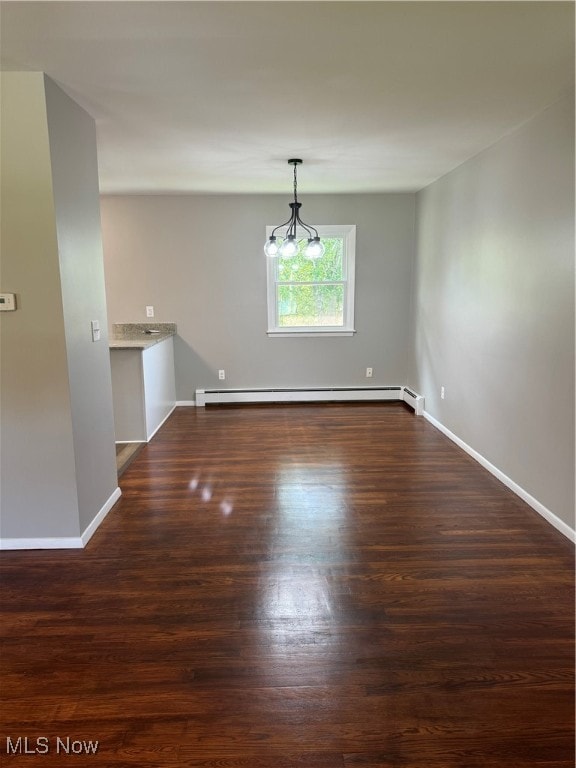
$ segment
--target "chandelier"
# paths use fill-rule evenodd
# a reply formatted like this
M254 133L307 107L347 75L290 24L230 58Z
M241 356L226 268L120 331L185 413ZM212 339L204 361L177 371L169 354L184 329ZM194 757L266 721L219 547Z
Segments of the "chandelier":
M265 254L271 257L279 255L284 258L292 258L299 252L299 242L297 238L297 228L304 230L308 236L308 242L303 255L310 259L318 259L324 255L325 249L319 237L317 229L310 225L305 224L300 217L299 210L302 205L297 198L297 166L302 164L302 159L289 159L287 163L294 167L294 178L293 182L294 196L294 202L290 203L291 215L288 221L274 228L264 247ZM284 227L287 228L284 234L282 243L278 246L276 232Z

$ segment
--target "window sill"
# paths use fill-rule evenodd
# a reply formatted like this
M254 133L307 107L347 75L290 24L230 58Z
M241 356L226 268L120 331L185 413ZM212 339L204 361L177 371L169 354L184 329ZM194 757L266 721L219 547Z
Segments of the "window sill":
M270 337L290 337L294 338L299 337L351 337L356 333L355 329L329 330L324 331L318 330L294 330L268 330L266 334Z

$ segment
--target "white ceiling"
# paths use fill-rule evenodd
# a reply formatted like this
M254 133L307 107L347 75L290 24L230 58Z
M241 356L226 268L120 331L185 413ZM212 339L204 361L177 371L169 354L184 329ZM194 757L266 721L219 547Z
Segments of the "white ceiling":
M509 132L574 88L574 4L569 2L3 2L1 8L2 69L45 71L96 119L101 189L104 193L189 192L215 193L290 192L291 170L285 162L291 156L305 159L298 180L302 194L419 190Z

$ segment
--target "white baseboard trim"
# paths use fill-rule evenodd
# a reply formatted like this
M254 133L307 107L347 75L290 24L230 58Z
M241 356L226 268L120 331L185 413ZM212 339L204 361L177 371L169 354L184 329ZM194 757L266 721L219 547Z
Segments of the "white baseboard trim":
M117 487L92 521L85 530L81 536L81 546L84 548L108 513L120 497L121 495L121 489Z
M84 548L110 510L119 498L121 494L121 490L117 487L81 536L75 537L53 537L31 538L6 538L0 539L0 550L26 550L49 549L79 549Z
M194 400L184 400L180 401L176 401L176 406L179 407L185 407L196 406L196 401Z
M423 411L424 418L461 448L543 517L547 521L571 541L576 543L576 532L556 515L484 457L453 433L446 427L427 412Z
M176 407L176 403L174 403L174 404L168 413L160 423L154 430L147 438L146 442L149 442L159 430L170 416L173 412Z
M0 539L0 550L27 550L50 549L60 549L83 548L82 537L45 537L43 538L6 538Z

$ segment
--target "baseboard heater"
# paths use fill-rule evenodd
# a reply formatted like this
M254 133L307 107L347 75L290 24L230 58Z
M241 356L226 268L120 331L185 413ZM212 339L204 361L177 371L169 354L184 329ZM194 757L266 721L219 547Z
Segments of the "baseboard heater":
M196 406L200 407L212 404L243 403L273 403L306 402L373 401L403 401L413 408L417 415L422 415L424 408L424 398L403 386L391 386L387 387L373 387L351 388L342 387L326 388L284 389L246 389L196 390Z

